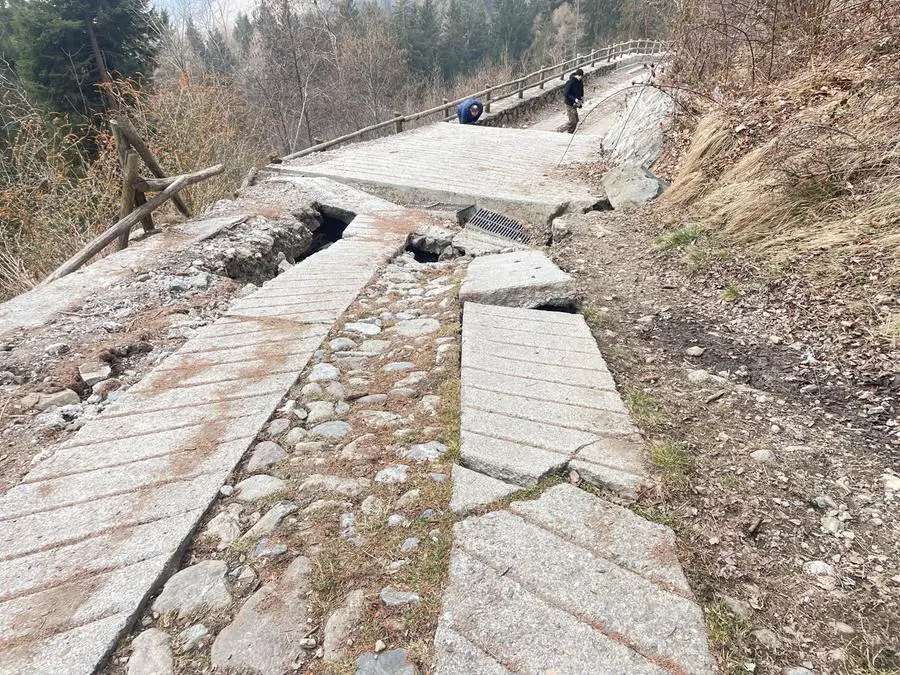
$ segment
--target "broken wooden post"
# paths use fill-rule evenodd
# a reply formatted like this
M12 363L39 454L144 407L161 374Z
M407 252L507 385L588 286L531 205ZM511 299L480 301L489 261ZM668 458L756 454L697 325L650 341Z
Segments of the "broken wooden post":
M127 141L138 153L152 173L158 178L165 178L166 174L149 148L140 136L130 120L124 116L116 117L116 122L119 129ZM180 212L186 217L190 217L191 214L181 196L176 194L173 198L174 203Z
M157 231L156 230L152 215L148 213L147 215L142 218L141 223L144 234L149 234ZM135 207L140 207L147 203L145 192L135 190Z
M71 258L41 282L41 285L52 282L77 270L118 237L123 232L128 231L150 213L188 186L220 173L224 171L224 166L220 164L189 174L185 174L174 178L172 183L161 192L143 205L134 210L124 218L120 220L90 242Z
M137 175L139 157L135 151L127 150L125 154L125 158L123 169L122 192L119 213L119 220L123 219L135 210L136 203L135 199L136 195L133 183ZM130 234L130 228L120 233L118 244L118 249L121 250L127 247Z

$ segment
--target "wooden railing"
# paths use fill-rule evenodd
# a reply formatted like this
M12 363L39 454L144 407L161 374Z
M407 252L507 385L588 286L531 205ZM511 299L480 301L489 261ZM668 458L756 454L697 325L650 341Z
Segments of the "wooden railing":
M122 190L118 221L85 245L82 249L59 267L40 283L47 284L78 270L114 241L118 240L117 249L121 250L127 247L132 229L140 223L146 235L157 231L151 213L171 199L185 218L192 216L179 192L185 188L223 172L226 168L220 164L198 171L172 177L168 177L147 144L127 117L121 115L110 122L122 171ZM144 163L152 178L140 176L140 159ZM149 200L146 193L158 193Z
M652 54L665 52L666 48L664 41L641 39L629 41L594 50L587 54L578 56L549 67L544 67L515 79L467 95L452 101L446 99L438 106L406 115L396 114L393 118L357 130L353 132L309 147L282 157L281 161L288 161L309 155L361 137L369 133L393 127L395 133L403 132L405 122L413 122L429 116L442 115L445 120L451 118L457 105L470 98L482 98L485 113L490 113L491 103L514 96L523 99L525 90L536 86L542 89L546 83L556 80L564 80L566 72L579 67L594 66L599 62L611 62L629 54Z

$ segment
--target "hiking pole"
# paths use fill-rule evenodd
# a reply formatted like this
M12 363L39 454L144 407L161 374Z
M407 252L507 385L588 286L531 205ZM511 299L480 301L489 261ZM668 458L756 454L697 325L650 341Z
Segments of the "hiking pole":
M601 100L585 114L581 122L585 122L590 115L605 102L632 88L641 88L641 93L638 97L638 101L645 88L650 85L642 83L638 85L631 84L627 87L620 89ZM560 167L574 139L575 134L578 130L578 126L571 135L571 137L556 167ZM629 113L628 117L616 143L617 144L634 110L633 106Z

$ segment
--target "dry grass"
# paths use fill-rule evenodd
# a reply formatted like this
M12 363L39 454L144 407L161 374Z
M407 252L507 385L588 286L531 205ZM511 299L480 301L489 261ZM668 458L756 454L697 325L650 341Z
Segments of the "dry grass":
M750 659L751 654L746 644L749 638L750 626L747 621L730 611L723 601L716 601L704 608L704 614L708 631L708 635L712 650L717 653L719 662L724 665L724 673L743 673L747 672L744 664Z
M71 129L62 118L54 117L47 121L40 112L23 101L13 110L0 110L0 118L8 118L14 130L4 151L0 155L0 301L30 288L41 278L76 251L98 231L115 221L119 187L118 162L111 138L105 134L97 135L86 129Z
M709 106L697 126L674 183L662 201L689 211L692 218L732 242L743 244L752 252L774 259L830 251L880 257L895 281L900 279L896 252L900 246L900 121L895 105L900 98L900 79L895 75L900 64L900 48L895 39L890 50L870 44L836 56L824 53L786 81L745 92L746 96Z
M231 195L251 166L259 166L269 160L262 131L254 127L245 110L245 104L231 80L211 77L182 78L165 81L148 90L139 90L131 81L116 82L114 93L117 99L127 106L127 113L149 144L166 171L171 174L185 173L218 163L225 164L226 171L185 191L189 205L196 211L217 200Z
M666 250L684 247L694 244L703 234L703 230L695 225L688 225L666 233L659 237L654 243L654 247L658 250Z
M667 439L654 442L650 448L650 456L653 463L662 473L664 482L667 488L675 490L683 489L687 484L694 465L693 452L688 444Z
M648 431L657 431L666 425L668 419L659 400L655 397L640 389L632 389L626 393L626 402L633 420L641 428Z

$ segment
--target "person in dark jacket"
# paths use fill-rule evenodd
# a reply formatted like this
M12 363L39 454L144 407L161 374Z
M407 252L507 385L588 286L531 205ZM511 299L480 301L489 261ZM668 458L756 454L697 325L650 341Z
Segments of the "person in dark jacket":
M572 73L569 78L565 87L564 96L567 114L567 123L556 129L561 132L574 133L579 121L578 108L582 107L582 102L584 94L583 79L584 73L581 67Z
M483 111L483 107L482 102L478 99L467 99L457 106L457 115L460 124L474 124L480 117Z

